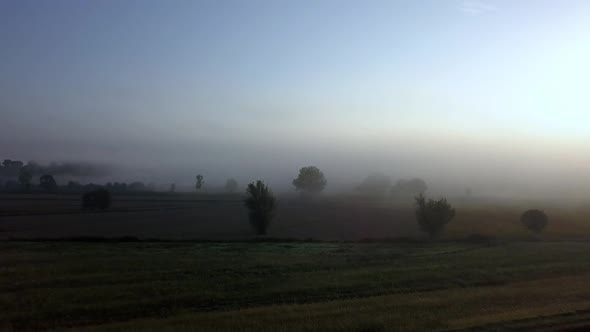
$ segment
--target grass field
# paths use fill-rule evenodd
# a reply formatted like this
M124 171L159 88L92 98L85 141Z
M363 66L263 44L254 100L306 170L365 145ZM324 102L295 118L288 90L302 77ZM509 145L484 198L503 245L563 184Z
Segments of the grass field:
M267 238L254 238L240 196L232 195L177 195L115 196L112 208L104 212L80 210L79 197L72 195L0 195L0 238L13 240L0 242L0 331L63 330L117 331L220 331L413 331L482 329L511 330L515 328L554 331L553 327L590 327L590 208L569 206L546 206L535 203L492 204L456 203L457 216L446 228L441 241L427 242L417 228L411 206L384 201L356 200L349 197L325 197L311 201L283 197ZM519 214L528 207L541 207L549 214L550 222L540 238L530 234L519 222ZM32 241L40 238L62 239L58 241ZM108 238L128 236L127 242Z
M15 238L66 237L87 236L110 237L133 236L140 238L230 240L251 239L254 233L248 223L247 212L239 195L196 195L180 194L156 195L114 196L112 208L105 212L89 212L81 209L79 195L0 195L0 239ZM417 238L423 236L417 227L411 202L402 202L359 200L354 197L325 196L312 201L303 201L289 197L280 198L277 212L269 230L269 237L285 238L356 241L369 238L375 239L408 237ZM481 203L451 201L458 212L443 234L444 239L464 238L473 234L482 234L503 239L530 239L531 235L519 222L520 213L529 208L543 208L551 218L543 237L549 240L579 239L590 239L590 209L586 206L553 206L543 202Z
M242 243L189 243L165 242L105 243L41 242L4 242L0 244L0 331L77 328L113 331L146 330L308 330L369 331L392 330L436 330L457 329L529 318L555 315L590 309L590 243L561 241L557 242L513 242L490 244L451 242L429 243L328 243L324 242Z

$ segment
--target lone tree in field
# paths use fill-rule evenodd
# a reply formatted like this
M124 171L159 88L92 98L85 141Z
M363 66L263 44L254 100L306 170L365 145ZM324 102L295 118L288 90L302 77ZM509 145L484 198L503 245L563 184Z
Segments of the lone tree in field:
M291 182L295 187L297 191L299 191L303 193L314 194L321 192L326 186L327 182L323 173L320 169L314 166L308 166L300 169L298 177Z
M102 189L99 189L84 193L82 199L82 204L83 208L88 208L92 209L92 208L104 210L110 207L111 201L111 194L108 190Z
M391 194L393 198L406 199L404 198L416 197L417 195L424 194L428 188L424 180L417 178L408 180L404 179L397 181L395 185L391 189Z
M383 196L387 190L391 188L392 181L390 177L386 175L378 173L370 173L367 177L361 184L356 187L357 191L364 195L371 196Z
M32 174L30 167L26 166L22 166L24 167L20 168L18 179L19 183L24 187L26 191L29 191L31 186Z
M259 180L254 183L250 183L247 188L247 198L244 200L245 204L249 210L249 220L258 235L265 235L268 227L274 215L274 211L276 207L276 200L273 194L267 186L261 181Z
M55 180L52 175L47 174L40 177L40 187L41 187L48 192L55 192L57 189L57 184Z
M417 221L421 229L428 234L431 239L438 237L445 225L453 219L455 215L455 211L444 197L439 200L427 199L421 194L415 198L416 206L415 212Z
M234 193L237 189L238 188L238 184L236 180L232 178L231 178L227 180L225 186L225 190L230 193Z
M544 229L548 222L548 217L543 211L535 209L531 209L524 212L521 216L521 221L525 227L534 232L538 234Z
M199 173L196 177L196 183L195 188L198 190L200 190L202 187L204 183L204 177L200 174Z

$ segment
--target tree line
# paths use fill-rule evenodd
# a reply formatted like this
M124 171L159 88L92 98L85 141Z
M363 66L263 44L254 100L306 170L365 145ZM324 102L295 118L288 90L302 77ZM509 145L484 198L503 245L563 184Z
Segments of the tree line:
M445 226L453 220L456 215L456 211L444 196L437 200L425 197L424 192L427 188L425 182L419 179L398 181L390 190L397 194L419 193L414 198L415 217L419 227L431 239L435 239L440 236ZM250 223L257 235L265 235L276 213L277 199L271 189L261 179L248 184L244 203L248 211L248 218ZM323 172L315 166L308 166L300 169L298 176L292 182L294 187L305 195L319 194L327 185L327 181ZM521 221L525 227L538 234L544 229L548 222L548 216L542 211L534 209L525 211L521 216ZM105 209L110 205L111 199L109 192L103 188L83 195L83 207ZM365 191L372 187L371 193L379 192L384 193L391 185L391 181L385 181L381 175L371 174L361 185ZM196 175L196 188L200 189L204 182L203 175ZM225 184L233 189L237 188L237 181L231 179Z
M428 198L424 195L427 189L426 183L421 179L399 180L394 185L390 177L377 173L372 173L360 184L355 188L362 194L373 196L383 196L388 192L395 197L401 198L414 197L416 220L420 228L424 232L432 239L439 237L446 225L454 219L456 212L446 198L436 200ZM277 199L269 187L261 179L247 185L244 203L248 210L248 215L250 223L258 235L264 235L275 215L277 204ZM117 182L100 185L92 184L82 185L73 181L69 181L66 187L72 191L83 191L82 206L87 209L109 209L112 200L111 193L135 192L154 190L153 185L146 185L142 182L122 183ZM323 172L317 166L307 166L301 168L297 177L291 183L302 196L309 197L321 193L327 185L327 180ZM0 177L17 176L18 184L27 192L31 191L34 165L30 163L26 165L20 161L5 159L0 168ZM545 228L548 222L548 217L542 210L532 209L524 212L521 216L521 221L524 226L538 234ZM38 187L47 192L57 192L58 186L52 174L42 174L39 179ZM238 188L238 183L235 179L229 178L224 187L227 192L235 192ZM201 173L196 176L195 189L200 190L206 181ZM170 191L175 191L175 185L171 184Z

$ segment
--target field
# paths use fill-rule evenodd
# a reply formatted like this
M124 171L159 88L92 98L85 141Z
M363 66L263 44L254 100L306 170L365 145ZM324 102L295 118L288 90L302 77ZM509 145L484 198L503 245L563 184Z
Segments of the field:
M248 222L246 210L239 195L177 195L153 195L115 196L112 208L105 212L85 212L80 209L80 197L76 195L0 195L0 238L52 238L86 236L109 237L133 236L143 239L151 238L176 240L183 239L229 240L248 239L253 238L253 232ZM355 197L328 197L310 201L304 201L291 197L280 197L276 217L269 230L269 236L279 238L356 241L366 239L403 238L418 238L422 236L415 222L412 201L397 203L382 201L360 200ZM448 226L443 235L443 239L457 239L479 234L505 239L530 239L532 235L519 223L519 216L526 208L541 207L547 212L551 220L544 232L544 238L550 240L575 239L590 239L590 208L586 206L550 206L537 202L518 202L509 204L452 201L457 211L457 217Z
M590 288L586 287L590 276L590 244L571 242L516 242L493 245L447 242L432 244L404 243L144 243L7 242L2 244L0 315L3 330L29 330L91 327L96 330L123 331L150 328L221 330L380 330L434 330L457 329L534 317L555 315L590 309Z
M587 210L581 208L547 207L551 221L542 238L530 236L517 221L521 206L458 205L457 218L451 223L440 241L424 241L415 225L410 207L378 202L346 200L342 198L308 202L283 199L268 238L254 238L239 198L226 196L212 197L179 196L163 197L141 196L119 197L109 212L82 212L76 197L11 197L1 200L0 233L7 241L0 241L0 331L61 330L106 331L235 331L356 331L539 330L574 330L590 325L590 246ZM129 236L125 241L107 238Z

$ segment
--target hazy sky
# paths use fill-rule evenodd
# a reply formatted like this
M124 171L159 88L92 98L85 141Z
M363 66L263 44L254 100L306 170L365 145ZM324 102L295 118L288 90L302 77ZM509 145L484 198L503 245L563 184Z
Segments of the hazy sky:
M137 169L136 177L152 175L159 181L181 181L197 171L218 182L232 175L241 179L266 178L273 184L287 186L299 167L311 164L321 167L334 181L358 181L370 171L380 171L395 177L420 176L435 182L491 187L505 191L512 183L535 189L551 181L565 181L568 187L590 188L590 10L590 1L395 1L249 0L175 1L171 0L51 1L0 0L0 158L46 161L82 161L110 163Z

